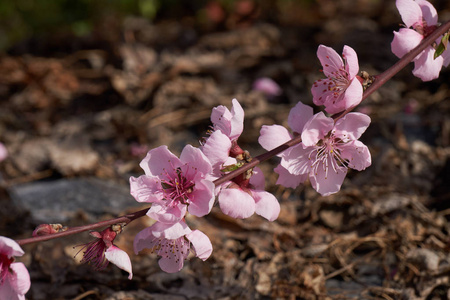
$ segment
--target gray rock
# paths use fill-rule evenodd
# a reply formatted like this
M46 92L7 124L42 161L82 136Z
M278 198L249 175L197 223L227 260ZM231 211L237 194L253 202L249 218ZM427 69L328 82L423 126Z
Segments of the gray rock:
M72 218L81 211L89 218L96 220L103 214L110 214L117 215L127 208L140 205L129 193L129 186L125 185L121 185L114 182L102 180L95 178L73 178L71 179L62 179L50 181L43 181L27 183L14 186L9 189L10 194L14 202L20 207L29 211L35 221L43 223L62 223L67 221Z

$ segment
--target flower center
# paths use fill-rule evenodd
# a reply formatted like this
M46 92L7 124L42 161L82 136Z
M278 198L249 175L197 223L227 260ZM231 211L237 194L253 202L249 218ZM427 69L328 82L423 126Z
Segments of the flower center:
M338 173L343 168L348 170L348 160L343 158L341 155L340 146L348 142L336 137L331 132L317 143L316 147L311 151L309 155L309 159L314 161L311 167L315 174L318 174L319 167L323 168L325 172L325 178L327 178L330 166L334 172Z
M183 204L189 204L189 194L193 192L193 189L195 185L193 181L187 178L189 170L188 167L186 173L182 171L181 167L179 167L174 170L174 175L170 176L167 172L166 175L167 179L162 180L161 184L164 191L166 200L170 201L175 205L180 202Z
M0 285L3 284L5 278L10 271L9 272L9 267L14 260L13 258L8 258L8 256L4 254L0 254Z
M109 263L105 256L106 244L102 239L98 238L84 245L77 253L78 254L81 250L87 249L83 253L83 259L79 262L83 264L86 263L91 264L95 270L102 270L106 268Z
M423 19L422 23L416 23L412 26L414 30L423 35L425 39L428 36L437 29L438 26L434 25L428 26L426 21L424 20Z
M346 62L345 56L343 54L344 61L343 65L338 65L326 55L327 63L323 65L328 68L331 67L335 70L330 72L327 75L327 79L324 80L320 79L313 83L316 88L320 85L323 85L323 91L324 95L320 96L318 100L322 100L322 97L329 97L330 93L333 98L334 98L333 103L334 104L342 94L346 90L350 83L349 75L345 68Z

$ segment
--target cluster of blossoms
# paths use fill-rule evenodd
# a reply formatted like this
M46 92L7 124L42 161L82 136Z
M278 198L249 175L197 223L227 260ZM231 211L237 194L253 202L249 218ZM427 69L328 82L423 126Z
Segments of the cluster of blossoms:
M406 28L401 28L398 32L394 32L394 38L391 44L391 49L394 54L400 58L417 46L420 42L434 31L438 26L438 16L435 8L427 0L397 0L396 5ZM417 56L414 60L414 67L413 74L424 81L429 81L438 78L442 66L447 67L450 63L450 51L445 44L445 49L439 57L435 57L436 50L434 45L430 45ZM435 41L438 45L441 41L442 37ZM447 34L447 43L448 41L448 32Z
M148 249L160 256L159 265L163 271L171 273L181 270L186 259L193 255L205 261L212 253L212 243L202 231L190 229L186 221L186 214L202 217L210 213L216 201L222 212L230 217L243 219L257 214L270 221L276 220L280 212L280 205L274 195L265 190L265 180L261 170L253 165L229 180L221 177L252 162L251 154L239 146L238 140L244 129L244 111L239 102L233 98L231 111L223 105L213 108L211 116L212 129L199 148L186 145L178 158L165 145L150 150L140 164L145 174L130 178L130 193L139 202L152 204L145 214L156 222L137 234L134 240L134 250L136 254L144 249ZM360 77L357 53L350 46L344 46L342 57L332 48L320 45L316 51L326 78L315 81L311 89L314 105L323 106L327 114L340 114L329 116L322 112L313 114L313 108L300 102L289 112L288 123L291 131L280 125L262 126L258 140L261 146L269 151L277 148L280 163L274 170L279 176L276 183L293 189L308 180L316 191L324 196L339 192L349 168L360 171L371 165L371 158L368 148L359 139L371 123L370 117L364 114L350 111L362 101L364 90L367 86L366 76ZM396 4L406 28L394 33L394 39L391 45L394 55L402 57L438 28L436 9L426 0L397 0ZM14 256L23 256L23 251L16 242L8 238L0 237L0 299L23 299L30 286L29 274L23 264L14 262ZM104 269L110 261L129 273L129 280L133 275L129 256L113 244L115 238L122 230L122 225L116 224L100 232L90 232L96 239L84 245L82 263L90 263L98 270ZM436 45L429 46L415 58L413 74L425 81L437 78L442 67L450 64L450 52L447 48L449 32L434 42L444 46L438 51ZM264 78L255 82L254 88L272 96L278 95L282 92L272 80ZM43 224L36 229L33 235L47 235L63 230L62 224ZM0 143L0 161L7 156L6 149ZM298 143L289 147L282 146L298 138Z

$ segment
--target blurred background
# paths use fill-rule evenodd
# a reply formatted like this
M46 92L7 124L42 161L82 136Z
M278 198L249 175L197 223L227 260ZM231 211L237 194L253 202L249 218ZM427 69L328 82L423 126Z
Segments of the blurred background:
M322 77L316 51L319 44L331 46L340 54L344 45L349 45L358 53L360 69L376 76L399 60L389 51L394 32L400 28L402 21L392 0L226 0L206 1L148 0L87 1L18 0L0 2L0 140L10 154L0 165L0 235L18 239L28 237L39 223L55 223L76 226L114 217L143 207L129 195L128 177L144 174L138 165L148 150L165 144L177 155L187 143L197 147L210 127L210 110L217 105L231 106L231 100L236 97L245 109L245 130L238 143L254 156L264 152L257 142L261 125L280 124L286 126L289 110L299 101L312 105L310 89L313 82ZM161 272L154 254L133 255L132 242L135 234L150 224L146 217L131 223L116 242L132 256L134 280L113 266L100 273L77 263L75 246L91 240L87 234L24 247L26 254L21 260L26 263L33 280L27 299L397 299L447 299L449 287L450 149L449 87L450 73L445 67L438 79L425 83L412 75L412 63L356 108L372 117L372 124L362 138L372 153L373 166L362 172L350 172L339 194L321 198L308 184L293 190L275 185L277 175L272 171L280 159L274 158L260 166L265 173L267 190L274 193L282 207L279 219L272 223L257 216L242 221L225 217L216 207L206 218L187 218L190 226L204 231L212 240L214 253L205 263L195 259L187 261L183 270L175 275ZM432 1L442 22L450 19L450 2Z

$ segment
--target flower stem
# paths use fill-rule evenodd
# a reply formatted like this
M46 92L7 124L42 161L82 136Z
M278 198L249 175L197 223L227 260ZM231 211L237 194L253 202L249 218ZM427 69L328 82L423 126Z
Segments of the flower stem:
M422 41L419 45L404 56L400 60L387 70L375 77L375 81L370 86L363 94L362 100L366 99L367 97L382 86L386 82L412 61L418 55L435 41L442 35L450 29L450 21L447 21ZM70 228L63 232L41 236L19 240L17 240L18 245L23 245L31 243L44 241L98 228L120 223L128 224L132 221L145 215L149 208L141 210L124 216L88 225ZM224 183L254 167L260 163L267 160L276 155L301 142L301 136L299 135L272 150L253 158L252 161L214 181L216 186ZM341 118L354 109L352 108L331 117L336 121Z
M81 226L69 228L68 230L62 232L40 236L25 239L17 240L18 245L23 245L36 242L40 242L56 238L67 236L73 234L80 233L88 230L92 230L100 227L104 227L109 226L120 223L124 223L127 224L136 219L146 215L149 208L147 208L123 216L108 220L99 222L92 224Z

